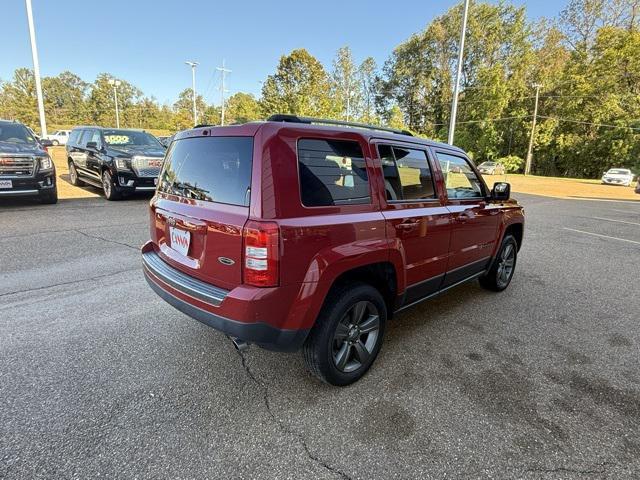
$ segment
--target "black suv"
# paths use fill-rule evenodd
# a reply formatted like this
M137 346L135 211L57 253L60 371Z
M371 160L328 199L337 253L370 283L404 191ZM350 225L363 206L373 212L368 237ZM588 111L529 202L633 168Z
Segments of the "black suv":
M42 203L53 204L57 202L56 172L54 164L44 147L34 136L25 125L14 121L0 120L0 197L15 196L38 196Z
M72 185L81 186L86 183L103 189L105 196L108 200L115 200L137 191L154 191L157 183L157 178L162 166L165 152L164 148L153 135L141 130L107 128L87 126L74 128L69 137L66 147L70 178Z

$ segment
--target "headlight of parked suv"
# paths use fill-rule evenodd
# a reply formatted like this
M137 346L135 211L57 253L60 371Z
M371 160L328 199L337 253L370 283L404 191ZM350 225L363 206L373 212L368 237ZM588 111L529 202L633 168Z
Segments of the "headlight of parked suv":
M39 164L39 170L43 171L52 170L53 166L52 159L48 156L44 156L42 157L37 157Z
M126 171L130 170L130 166L129 159L127 158L121 158L119 157L115 159L115 163L117 170L126 170Z

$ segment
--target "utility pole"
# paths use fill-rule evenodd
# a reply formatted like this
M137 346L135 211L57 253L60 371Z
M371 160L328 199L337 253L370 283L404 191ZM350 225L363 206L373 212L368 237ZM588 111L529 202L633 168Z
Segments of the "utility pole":
M459 50L458 55L457 71L455 81L453 97L451 111L451 115L448 136L448 144L453 145L456 121L458 100L460 83L460 78L462 73L462 69L464 56L464 48L468 14L469 4L469 0L465 0L464 4L462 25Z
M221 126L224 126L225 114L225 93L229 91L225 87L225 78L227 73L233 72L225 67L225 61L223 58L222 67L218 67L215 69L221 72L221 88L220 86L221 94Z
M30 38L34 71L35 84L41 131L41 137L44 138L47 134L43 97L41 84L39 64L33 17L31 0L25 0Z
M192 74L192 92L193 112L193 116L194 126L197 125L197 114L196 99L195 76L195 72L197 65L198 67L198 62L190 61L185 61L185 64L191 66Z
M117 92L117 88L121 85L121 81L119 80L113 79L109 79L108 82L113 88L114 94L115 113L116 117L116 128L120 128L119 113L118 101Z
M537 83L533 85L536 89L535 99L535 103L533 117L532 126L528 151L526 158L525 171L525 175L529 175L531 170L532 160L532 155L534 140L537 118L539 96L539 92L542 85Z

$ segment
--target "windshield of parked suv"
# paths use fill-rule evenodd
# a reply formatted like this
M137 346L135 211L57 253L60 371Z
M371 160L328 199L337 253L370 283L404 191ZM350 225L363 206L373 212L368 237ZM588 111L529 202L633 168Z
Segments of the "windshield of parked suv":
M158 191L186 198L216 202L235 205L248 206L251 177L253 146L253 137L196 137L178 140L173 142L166 156L164 167L159 179Z
M20 144L30 144L37 143L35 139L27 129L23 125L19 124L0 124L0 142Z
M148 133L136 131L126 130L111 129L103 131L105 142L111 146L141 146L162 147L155 137Z
M626 175L630 173L630 171L625 169L611 169L606 173L611 174L617 174Z

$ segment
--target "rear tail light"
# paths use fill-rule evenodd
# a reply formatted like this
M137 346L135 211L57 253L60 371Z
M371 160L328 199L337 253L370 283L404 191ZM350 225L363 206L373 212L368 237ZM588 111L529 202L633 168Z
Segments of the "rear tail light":
M243 231L244 248L243 277L243 283L260 287L272 287L278 285L279 277L279 228L277 224L272 222L268 222L248 221L245 225Z

